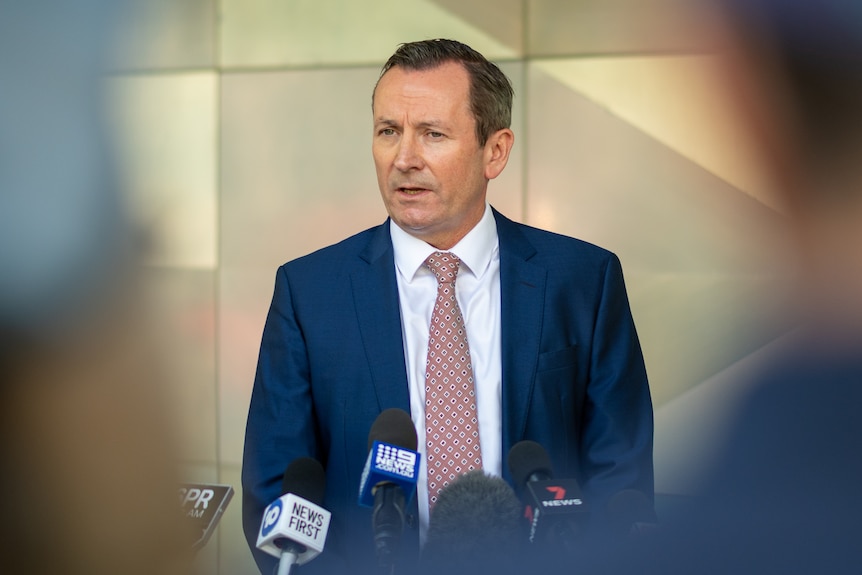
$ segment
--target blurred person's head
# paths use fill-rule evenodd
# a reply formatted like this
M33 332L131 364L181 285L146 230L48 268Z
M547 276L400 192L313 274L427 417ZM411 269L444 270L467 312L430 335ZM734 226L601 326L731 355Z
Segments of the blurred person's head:
M733 0L727 3L732 42L728 81L729 94L762 151L795 234L803 278L804 300L814 318L842 331L862 330L862 127L862 3L845 0Z
M131 233L122 195L117 188L103 111L103 68L121 8L133 0L82 0L71 2L0 2L0 203L0 344L15 347L24 339L41 341L68 337L74 339L80 326L100 315L106 301L117 294L131 259Z

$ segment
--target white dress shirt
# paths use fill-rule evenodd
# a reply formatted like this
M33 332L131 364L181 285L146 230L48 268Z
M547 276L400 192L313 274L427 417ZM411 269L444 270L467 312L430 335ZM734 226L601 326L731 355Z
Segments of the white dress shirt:
M502 463L501 352L501 314L499 245L496 224L490 206L486 205L485 213L477 225L457 244L448 251L457 255L461 262L455 284L456 296L464 318L472 361L483 466L485 473L500 476ZM425 259L437 249L401 229L393 222L390 228L394 251L412 420L417 432L419 452L425 454L425 378L427 350L432 312L437 293L437 278L424 264ZM424 545L429 519L426 464L422 457L417 492L420 528L420 540Z

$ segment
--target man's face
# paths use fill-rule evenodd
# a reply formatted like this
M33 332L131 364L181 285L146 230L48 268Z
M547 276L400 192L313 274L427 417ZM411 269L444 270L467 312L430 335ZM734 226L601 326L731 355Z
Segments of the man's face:
M440 249L451 249L481 218L484 211L488 178L486 168L491 155L478 143L475 120L470 109L468 72L458 63L450 62L433 69L418 71L395 67L386 72L377 85L373 104L374 132L372 148L379 186L383 201L392 220L407 232Z

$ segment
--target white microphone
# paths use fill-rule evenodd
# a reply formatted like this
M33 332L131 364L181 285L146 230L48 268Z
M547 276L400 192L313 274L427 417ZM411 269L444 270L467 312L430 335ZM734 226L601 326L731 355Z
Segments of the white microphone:
M303 565L322 552L330 523L331 513L320 506L325 492L325 473L320 463L313 458L303 457L293 461L286 469L282 485L283 496L271 503L265 510L256 546L264 552L279 558L278 575L286 575L291 572L293 565Z

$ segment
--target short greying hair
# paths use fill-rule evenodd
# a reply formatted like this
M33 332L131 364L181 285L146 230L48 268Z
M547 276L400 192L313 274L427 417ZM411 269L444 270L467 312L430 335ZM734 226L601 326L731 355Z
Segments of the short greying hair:
M401 44L382 68L380 78L393 67L400 67L406 70L426 70L435 68L447 62L456 62L464 66L470 78L470 107L476 122L476 133L480 145L484 145L490 136L498 130L509 127L511 123L511 114L514 92L509 80L501 70L479 53L463 43L445 39L433 39Z

